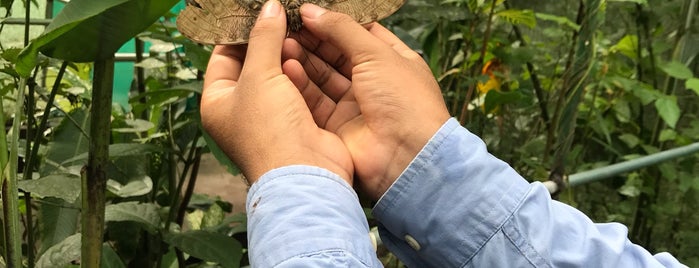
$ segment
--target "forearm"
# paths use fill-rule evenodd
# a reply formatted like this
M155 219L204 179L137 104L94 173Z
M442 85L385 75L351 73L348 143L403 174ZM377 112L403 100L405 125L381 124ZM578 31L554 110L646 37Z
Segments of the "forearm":
M356 195L349 185L336 175L324 169L307 166L289 166L270 171L261 177L259 181L252 186L248 195L247 205L250 260L253 267L282 267L286 266L325 267L338 265L356 267L376 267L380 266L368 236L369 231L365 216Z
M626 237L626 228L617 224L594 224L583 214L571 207L551 200L545 189L539 184L529 184L509 166L488 153L481 140L461 127L455 120L451 118L430 141L374 208L374 215L381 223L381 236L386 246L411 267L517 267L524 266L545 267L562 265L588 267L619 267L660 266L659 258L669 265L680 265L674 258L654 257L643 249L630 243Z

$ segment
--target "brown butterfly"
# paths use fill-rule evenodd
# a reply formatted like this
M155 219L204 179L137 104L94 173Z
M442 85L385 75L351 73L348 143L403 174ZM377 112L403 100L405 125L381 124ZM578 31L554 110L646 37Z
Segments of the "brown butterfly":
M177 27L184 36L197 42L205 44L238 44L247 43L250 31L262 6L266 0L187 0L187 6L179 15L177 21ZM380 20L394 13L404 4L406 0L280 0L287 13L287 23L289 31L298 31L301 27L301 19L299 13L300 6L305 3L312 3L330 10L347 14L360 23L364 24Z

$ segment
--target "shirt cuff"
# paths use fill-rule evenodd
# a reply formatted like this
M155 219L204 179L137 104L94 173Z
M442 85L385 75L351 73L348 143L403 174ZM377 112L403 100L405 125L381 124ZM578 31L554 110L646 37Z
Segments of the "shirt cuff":
M309 166L287 166L270 171L262 176L251 188L247 198L248 232L250 261L253 267L273 267L286 262L292 263L300 258L306 258L316 256L333 256L340 252L344 255L348 255L369 267L380 265L368 235L369 230L365 215L360 205L356 194L349 184L337 175L325 169Z
M529 184L505 163L489 154L482 140L465 129L452 117L447 121L418 154L374 207L373 214L380 223L379 228L382 240L387 247L410 267L463 267L493 235L513 212L529 190Z

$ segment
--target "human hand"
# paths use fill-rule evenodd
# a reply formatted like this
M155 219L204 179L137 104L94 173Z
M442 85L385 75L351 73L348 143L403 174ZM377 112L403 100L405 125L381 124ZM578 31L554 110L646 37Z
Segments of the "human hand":
M287 60L285 73L301 91L318 125L337 134L349 149L359 184L375 201L387 190L427 142L446 121L450 116L447 110L438 84L423 59L389 31L377 23L361 26L346 15L326 10L311 4L301 6L301 14L305 28L295 40L286 39L282 56Z
M201 103L201 118L203 126L222 149L241 169L250 183L254 183L263 174L275 168L297 164L312 165L328 169L352 184L353 165L348 151L340 139L334 134L320 128L316 124L299 91L283 72L287 67L281 65L281 52L286 33L286 20L285 13L278 0L271 0L265 4L255 25L251 32L248 46L217 46L213 51L206 73Z

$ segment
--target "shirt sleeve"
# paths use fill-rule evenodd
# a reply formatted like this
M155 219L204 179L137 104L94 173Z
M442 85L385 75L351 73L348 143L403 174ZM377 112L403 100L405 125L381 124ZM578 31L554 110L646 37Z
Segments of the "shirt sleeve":
M369 230L365 215L354 191L347 183L334 173L317 167L305 166L289 166L273 170L263 175L251 188L248 194L246 206L248 219L249 258L252 267L381 267L369 237Z
M530 184L505 163L488 153L485 144L476 136L470 133L453 118L445 123L404 171L374 207L373 214L380 223L379 230L383 244L410 267L686 267L669 254L663 253L654 256L641 247L628 241L626 227L618 223L595 224L587 216L570 206L550 199L550 195L541 183Z

